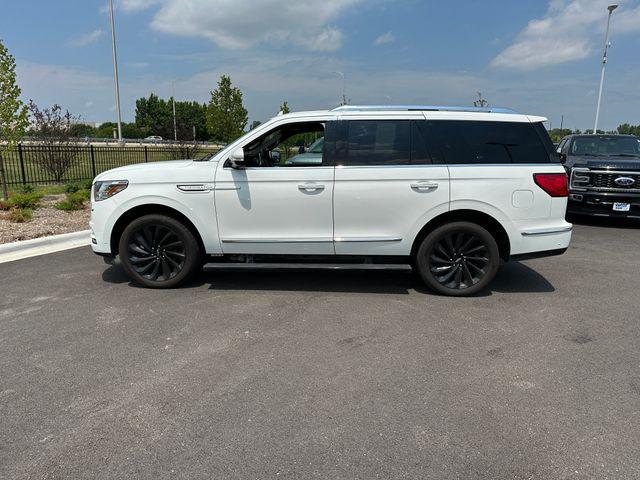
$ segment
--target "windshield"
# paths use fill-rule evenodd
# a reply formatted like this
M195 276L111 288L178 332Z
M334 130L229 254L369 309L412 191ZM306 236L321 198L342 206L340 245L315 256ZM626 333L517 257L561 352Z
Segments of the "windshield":
M634 137L616 136L594 136L592 137L579 137L575 138L571 147L570 155L583 156L619 156L640 157L640 140Z

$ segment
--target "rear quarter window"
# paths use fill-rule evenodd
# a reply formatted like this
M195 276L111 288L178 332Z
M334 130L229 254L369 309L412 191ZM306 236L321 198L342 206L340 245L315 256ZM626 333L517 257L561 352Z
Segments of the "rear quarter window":
M427 122L432 144L437 145L446 163L451 164L524 164L549 163L557 160L553 145L543 125L520 122L467 121L432 120Z

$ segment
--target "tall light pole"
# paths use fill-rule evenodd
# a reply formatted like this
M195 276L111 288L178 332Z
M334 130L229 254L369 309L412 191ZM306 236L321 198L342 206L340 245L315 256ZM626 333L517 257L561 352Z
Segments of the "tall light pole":
M116 49L115 28L113 5L113 0L109 0L112 41L112 53L114 69L114 79L116 103L117 119L118 141L122 143L121 111L120 104L119 78L118 74L117 53Z
M174 141L178 142L177 141L177 127L176 116L175 95L175 81L172 81L172 99L173 117L174 137Z
M596 113L594 125L593 134L597 133L598 122L599 118L604 79L607 60L608 49L610 45L609 41L610 23L611 18L613 11L619 6L616 4L612 4L607 7L608 11L607 23L602 63L599 90L598 96Z
M332 73L334 73L340 76L342 80L342 98L340 106L341 105L345 105L347 104L346 95L346 74L340 71L336 71Z

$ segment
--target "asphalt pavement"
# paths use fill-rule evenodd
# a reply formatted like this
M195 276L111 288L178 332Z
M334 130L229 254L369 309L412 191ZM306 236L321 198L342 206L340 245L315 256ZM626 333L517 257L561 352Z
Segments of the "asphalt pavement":
M564 256L504 264L490 291L473 298L453 299L430 294L410 274L385 272L223 272L200 274L188 287L169 291L147 290L131 285L118 267L107 266L86 247L0 265L0 478L295 479L640 479L640 225L600 222L576 225L572 245Z

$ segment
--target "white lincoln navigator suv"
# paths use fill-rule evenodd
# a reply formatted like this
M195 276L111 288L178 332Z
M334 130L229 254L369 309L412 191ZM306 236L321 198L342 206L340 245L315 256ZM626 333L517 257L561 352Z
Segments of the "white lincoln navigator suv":
M307 268L413 268L430 288L439 293L456 296L469 295L487 287L495 275L501 260L562 254L570 243L572 226L564 220L568 193L567 178L543 124L544 118L518 114L506 109L412 106L344 106L328 111L299 112L278 116L251 131L216 154L204 159L131 165L104 172L95 179L92 194L92 249L110 263L117 255L131 280L148 287L163 288L178 286L198 269L286 267Z

